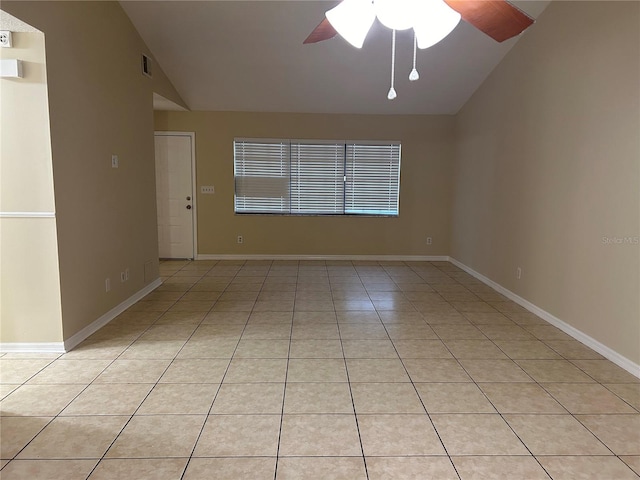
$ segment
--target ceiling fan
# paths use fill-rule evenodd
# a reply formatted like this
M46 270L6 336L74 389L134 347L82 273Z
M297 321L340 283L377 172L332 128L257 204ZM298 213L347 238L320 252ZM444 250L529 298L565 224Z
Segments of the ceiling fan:
M414 41L413 69L408 78L413 81L419 78L416 68L416 48L424 49L436 44L450 33L462 19L498 42L502 42L521 33L535 21L529 16L505 0L343 0L325 13L325 18L302 43L306 44L315 43L330 39L339 34L355 47L362 48L365 39L376 18L383 25L392 30L392 62L391 85L388 96L391 101L397 96L394 87L395 63L395 31L413 29Z
M379 12L388 10L394 7L405 8L422 3L437 2L443 2L460 15L462 19L500 43L519 34L535 22L529 16L505 0L399 0L354 0L342 0L337 7L328 11L327 16L311 33L305 40L304 44L315 43L333 38L339 33L330 20L331 12L339 8L345 10L350 7L350 14L362 13L367 17L364 23L368 23L372 10L374 15L370 23L372 24L376 14L376 8Z

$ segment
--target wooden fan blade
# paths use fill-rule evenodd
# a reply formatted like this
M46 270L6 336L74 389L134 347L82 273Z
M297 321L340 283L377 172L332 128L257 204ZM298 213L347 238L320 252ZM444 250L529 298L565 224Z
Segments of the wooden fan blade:
M304 41L303 44L315 43L333 38L337 35L337 32L328 20L325 18L311 33Z
M504 0L444 0L450 7L460 13L463 19L489 36L498 42L502 42L519 34L535 22L535 21L523 12Z

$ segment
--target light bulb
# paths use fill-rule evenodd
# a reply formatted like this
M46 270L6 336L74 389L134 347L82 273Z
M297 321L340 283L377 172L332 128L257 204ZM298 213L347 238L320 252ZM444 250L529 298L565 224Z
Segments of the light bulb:
M420 78L419 75L418 71L414 68L413 68L410 73L409 76L409 80L411 81L415 81L419 79Z
M415 12L418 4L432 0L375 0L375 12L379 21L385 26L393 30L405 30L413 27Z
M371 0L344 0L332 9L326 12L325 16L334 28L344 39L357 48L362 48L365 39L375 19L375 10Z
M397 96L397 94L394 88L392 87L391 87L388 93L387 98L390 100L392 100L396 98Z
M413 20L413 26L419 48L424 49L436 44L444 38L456 27L460 20L461 16L459 13L452 9L443 0L429 0L427 1L417 2Z

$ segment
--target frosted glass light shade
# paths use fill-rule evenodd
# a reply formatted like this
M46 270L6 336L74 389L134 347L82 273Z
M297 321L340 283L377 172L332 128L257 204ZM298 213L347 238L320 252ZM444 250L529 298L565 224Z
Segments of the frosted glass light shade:
M417 41L417 44L420 49L425 49L437 43L447 36L457 25L460 21L461 15L441 0L428 0L415 3L417 10L414 11L413 26Z
M405 30L414 26L414 18L416 10L418 4L431 0L375 0L375 12L380 22L385 26L393 30Z
M343 0L340 4L325 13L326 18L340 35L351 44L357 48L362 48L365 39L375 19L376 15L374 7L371 0Z

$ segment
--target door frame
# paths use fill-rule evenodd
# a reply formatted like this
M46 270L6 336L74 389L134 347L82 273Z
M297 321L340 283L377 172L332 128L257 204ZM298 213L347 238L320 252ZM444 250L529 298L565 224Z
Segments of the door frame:
M197 260L198 255L197 242L197 213L196 196L197 190L196 177L195 132L171 131L154 131L154 138L157 136L173 136L190 137L191 141L191 170L192 174L191 185L192 192L191 193L192 216L193 220L192 224L193 228L193 260ZM154 171L155 169L155 162L154 164Z

